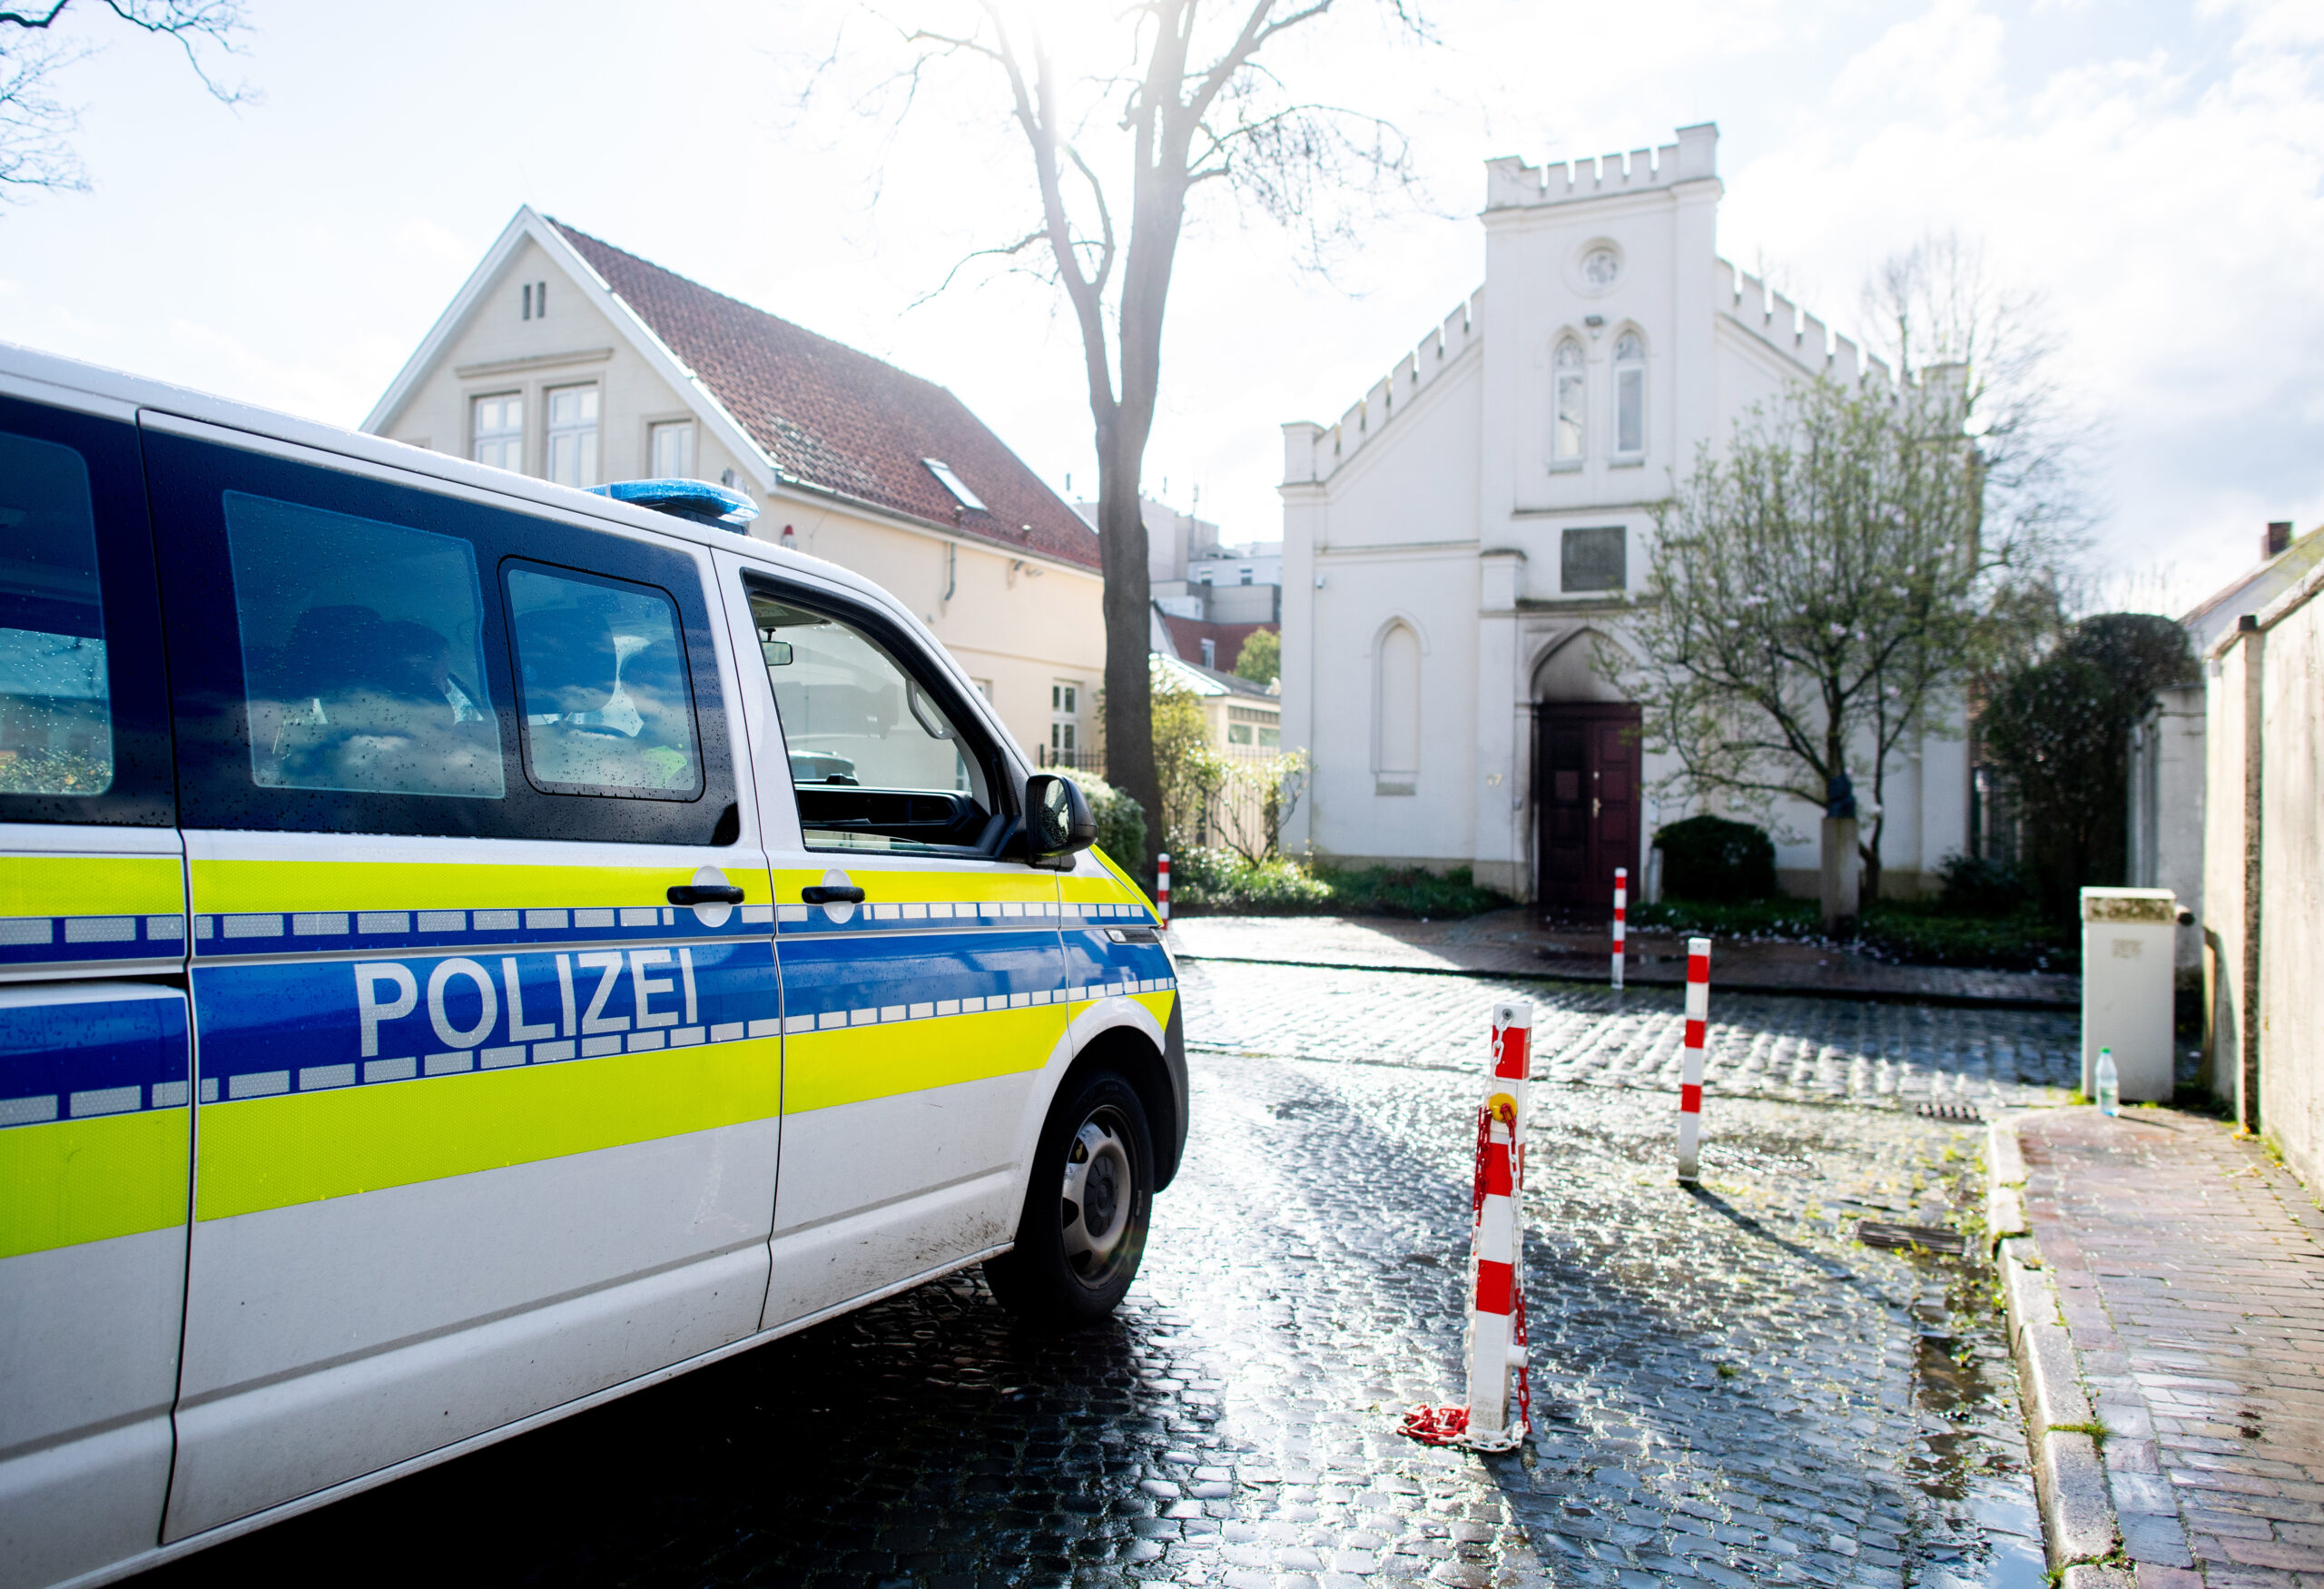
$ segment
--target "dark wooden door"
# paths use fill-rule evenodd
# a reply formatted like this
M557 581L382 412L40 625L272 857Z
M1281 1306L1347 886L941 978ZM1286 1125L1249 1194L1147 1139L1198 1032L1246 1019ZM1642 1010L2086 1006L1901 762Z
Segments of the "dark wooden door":
M1546 905L1610 909L1614 869L1636 866L1639 845L1640 779L1640 709L1634 705L1599 703L1545 703L1537 707L1535 791L1537 819L1537 901Z

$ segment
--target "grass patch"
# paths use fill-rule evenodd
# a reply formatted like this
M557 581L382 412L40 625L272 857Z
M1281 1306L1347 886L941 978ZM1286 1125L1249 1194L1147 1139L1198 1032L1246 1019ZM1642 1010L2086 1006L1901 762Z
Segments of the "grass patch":
M1173 910L1189 914L1372 915L1422 919L1457 919L1503 908L1513 903L1506 896L1475 884L1471 868L1462 867L1442 875L1418 868L1340 869L1279 859L1256 864L1232 851L1194 849L1172 855Z

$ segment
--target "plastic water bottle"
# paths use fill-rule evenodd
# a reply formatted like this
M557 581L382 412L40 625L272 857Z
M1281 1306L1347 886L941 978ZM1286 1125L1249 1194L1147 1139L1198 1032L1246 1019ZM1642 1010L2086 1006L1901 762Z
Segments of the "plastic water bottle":
M2102 1114L2111 1117L2119 1116L2119 1076L2111 1049L2102 1047L2096 1065L2095 1079L2097 1092L2097 1107Z

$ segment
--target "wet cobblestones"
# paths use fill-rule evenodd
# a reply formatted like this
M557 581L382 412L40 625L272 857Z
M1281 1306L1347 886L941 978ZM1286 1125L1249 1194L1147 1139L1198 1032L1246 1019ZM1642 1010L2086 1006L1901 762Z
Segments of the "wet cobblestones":
M1375 973L1295 966L1187 961L1180 966L1190 1042L1218 1051L1465 1070L1486 1012L1496 1001L1515 998L1535 1005L1536 1078L1576 1085L1677 1090L1683 1024L1682 994L1669 989L1595 990L1469 976ZM1955 1101L1988 1105L2047 1103L2078 1082L2079 1021L2070 1014L1719 993L1715 965L1706 1059L1706 1087L1714 1093L1797 1100L1886 1104Z
M200 1556L145 1582L305 1577L327 1559L338 1576L547 1584L1205 1583L1297 1589L1386 1584L2035 1585L2039 1542L2011 1381L1979 1274L1951 1261L1865 1249L1849 1239L1855 1218L1951 1218L1982 1133L1898 1112L1730 1098L1713 1103L1699 1195L1670 1180L1670 1100L1641 1086L1540 1086L1527 1200L1537 1436L1521 1455L1492 1460L1414 1446L1394 1432L1406 1406L1456 1397L1478 1041L1437 1068L1214 1053L1195 1056L1196 1132L1181 1180L1160 1199L1144 1273L1115 1322L1061 1340L1019 1331L971 1276L957 1277ZM1824 1046L1896 1042L1892 1064L1925 1041L1900 1012L1786 1030ZM1344 980L1423 982L1472 1028L1492 995L1462 979L1357 976ZM1197 1037L1213 1037L1221 1001L1255 998L1189 966ZM1736 1052L1751 1052L1738 1010L1725 1011ZM1356 992L1352 1007L1384 1009L1392 997Z

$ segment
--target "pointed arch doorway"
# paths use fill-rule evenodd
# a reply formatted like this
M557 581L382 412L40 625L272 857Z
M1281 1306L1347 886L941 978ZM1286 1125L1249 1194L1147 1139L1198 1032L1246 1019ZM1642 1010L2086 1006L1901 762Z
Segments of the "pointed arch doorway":
M1639 866L1642 756L1640 706L1624 699L1590 665L1591 635L1582 634L1566 641L1536 671L1534 695L1535 901L1545 908L1610 911L1615 869Z

